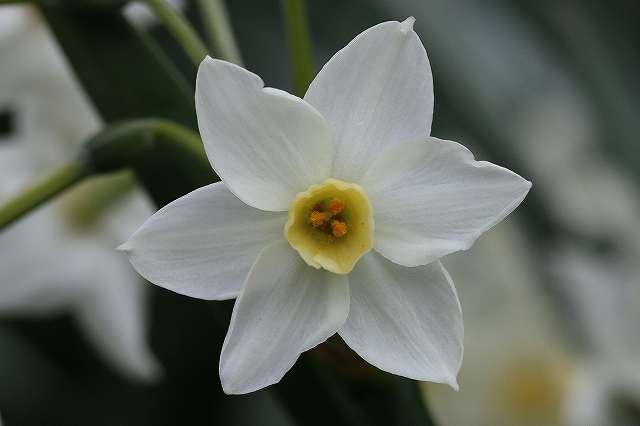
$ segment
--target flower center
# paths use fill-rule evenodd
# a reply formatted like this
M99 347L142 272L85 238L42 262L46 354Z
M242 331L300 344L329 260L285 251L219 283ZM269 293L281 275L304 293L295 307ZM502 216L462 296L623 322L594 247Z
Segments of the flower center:
M373 211L366 191L359 185L345 182L330 178L318 185L311 185L308 190L297 194L289 209L289 217L284 230L285 237L294 249L296 249L307 264L316 268L323 268L334 273L345 274L351 271L361 256L373 248Z

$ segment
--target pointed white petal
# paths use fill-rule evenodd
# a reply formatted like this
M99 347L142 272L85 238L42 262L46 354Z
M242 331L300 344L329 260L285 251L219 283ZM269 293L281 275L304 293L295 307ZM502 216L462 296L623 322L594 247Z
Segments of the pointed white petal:
M458 143L430 137L405 141L390 148L379 155L364 176L362 185L368 192L374 211L375 229L374 248L393 262L407 266L415 266L430 263L442 256L455 251L469 248L479 235L496 224L519 205L532 184L511 171L488 162L474 160L471 152Z
M334 135L335 153L332 177L349 182L357 182L379 152L388 145L412 138L429 136L433 110L433 86L430 65L424 48L419 38L412 29L413 17L402 23L388 22L377 25L360 34L326 64L309 87L304 99L316 108L330 124Z
M280 90L265 88L262 80L256 75L238 66L207 57L199 67L196 84L196 106L199 128L207 154L214 169L231 190L248 205L265 210L285 211L296 194L329 177L332 153L332 139L329 126L321 115L305 101Z
M410 378L448 384L457 390L456 376L462 361L462 343L463 333L462 316L457 294L450 277L439 262L412 268L408 268L393 263L373 251L363 256L348 277L351 291L351 306L348 318L339 333L346 343L368 362L385 371Z
M349 310L349 289L347 276L335 274L308 266L286 241L282 240L267 247L251 270L246 283L235 304L230 327L222 350L220 362L220 374L222 385L226 393L233 394L247 393L278 382L292 366L301 353L319 344L335 333L343 324Z
M153 283L178 293L197 298L222 300L236 297L251 267L261 250L269 244L283 238L283 231L287 213L267 212L247 206L228 190L223 182L219 182L198 189L170 203L155 214L125 243L119 249L128 252L131 262L141 275Z

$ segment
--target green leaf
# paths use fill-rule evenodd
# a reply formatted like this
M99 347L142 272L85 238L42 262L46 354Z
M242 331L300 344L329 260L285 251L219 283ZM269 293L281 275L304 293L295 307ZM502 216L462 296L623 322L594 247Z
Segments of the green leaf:
M44 425L76 425L91 424L99 426L113 424L123 424L124 416L116 410L107 411L100 401L97 393L83 386L45 354L41 352L37 346L17 332L16 328L2 322L0 326L0 404L4 414L21 422L15 424Z
M434 426L435 424L428 411L419 388L419 383L416 381L397 376L393 379L393 396L395 412L395 425L400 426Z
M75 9L42 5L42 9L45 17L66 54L77 75L106 122L123 119L157 117L170 119L193 129L197 129L194 101L193 88L179 72L175 66L154 42L146 35L134 29L116 9Z
M338 415L342 418L342 423L332 420L306 424L345 424L356 426L431 426L435 425L427 409L420 391L418 382L382 371L366 362L343 342L339 335L335 335L320 345L301 356L292 370L303 360L307 365L299 368L309 368L308 364L310 360L320 381L307 383L307 387L327 401L332 401ZM305 412L313 410L315 401L308 402L289 399L288 406L292 412L299 411L297 419L304 418ZM314 357L312 359L302 359L305 355ZM318 389L321 383L326 390ZM287 375L282 382L286 385ZM323 420L328 420L325 412ZM304 404L311 405L308 409ZM319 415L315 418L323 418Z
M323 372L321 367L309 352L304 352L298 359L292 368L285 375L281 381L272 387L298 425L322 425L345 426L349 425L358 426L362 425L352 413L353 407L349 407L340 393L334 390L340 385L335 382L335 378Z
M162 206L192 190L208 184L219 179L209 164L204 164L200 161L196 161L191 153L166 141L166 136L160 135L155 149L134 165L135 172L141 182L147 189L157 205Z
M118 10L105 9L93 10L43 6L43 12L78 76L105 121L110 122L127 119L156 117L169 119L193 130L197 130L193 89L152 39L136 30L123 18ZM210 165L194 157L193 153L167 143L165 135L156 136L154 150L145 151L144 158L138 158L139 150L145 150L140 142L144 139L144 135L136 135L129 145L119 145L123 156L135 156L135 164L125 162L117 167L133 166L139 179L151 194L157 205L161 206L201 186L219 180Z

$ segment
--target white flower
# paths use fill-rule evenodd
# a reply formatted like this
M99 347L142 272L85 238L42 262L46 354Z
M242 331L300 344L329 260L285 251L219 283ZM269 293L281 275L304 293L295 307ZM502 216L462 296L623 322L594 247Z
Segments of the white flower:
M565 413L568 425L585 426L603 426L608 425L621 426L638 424L638 408L640 404L640 335L638 331L640 324L640 288L638 279L637 252L612 255L595 254L574 245L563 245L551 260L552 271L556 273L561 287L572 304L573 314L584 333L585 341L584 360L574 376L568 392Z
M155 27L158 23L158 19L154 11L143 1L130 1L124 6L123 11L124 14L129 21L137 27L142 29ZM167 0L167 3L178 12L183 12L186 8L185 0Z
M299 355L338 332L345 342L368 362L389 372L411 378L446 383L457 389L456 376L462 359L462 319L458 298L451 279L437 258L470 246L477 237L513 210L525 196L531 183L505 169L486 162L475 162L470 151L456 143L430 137L433 102L432 76L426 51L412 29L414 18L401 22L386 22L365 31L331 59L315 78L303 99L264 86L261 78L235 65L208 58L200 65L196 86L196 104L200 130L209 159L223 181L199 189L162 208L123 245L136 269L152 282L182 294L205 299L237 298L220 359L220 377L225 393L247 393L279 381Z
M120 371L136 379L155 379L161 368L146 342L148 287L124 258L112 248L137 228L152 212L149 201L140 193L133 193L115 205L91 229L77 226L68 215L69 198L65 196L29 214L0 233L0 315L30 317L71 313L88 339L108 362ZM13 121L9 132L0 135L0 200L13 194L40 173L58 166L70 157L70 152L101 127L101 122L73 76L55 40L33 7L24 5L5 5L0 8L0 90L0 111L8 114Z
M424 383L425 399L437 424L441 426L475 426L480 425L503 426L564 426L562 415L567 391L577 362L565 335L561 334L552 307L541 291L531 247L522 243L527 240L523 230L514 222L505 223L489 231L468 251L443 259L443 263L451 270L465 313L465 361L458 375L460 391L455 393L443 385Z

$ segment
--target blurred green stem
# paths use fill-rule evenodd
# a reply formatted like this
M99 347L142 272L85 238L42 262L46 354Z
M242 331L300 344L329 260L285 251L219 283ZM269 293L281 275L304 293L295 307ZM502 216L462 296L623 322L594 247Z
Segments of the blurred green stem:
M210 45L216 52L218 58L235 64L241 66L243 65L241 57L233 32L226 7L223 0L198 0L201 11L203 15L205 27L209 39Z
M209 166L209 162L198 134L183 126L172 121L161 119L145 119L121 122L110 125L89 140L76 159L25 188L19 194L0 205L0 230L30 211L88 176L122 170L135 164L158 147L160 143L167 143L188 154L193 158ZM124 174L108 183L109 188L101 188L104 196L95 198L95 208L101 210L107 207L106 202L110 203L116 200L133 186L132 174ZM83 204L81 212L91 212L91 207Z
M80 183L63 196L61 203L65 216L76 228L90 228L94 226L108 209L125 196L130 193L136 185L136 179L134 173L128 169L106 175L100 175L86 179Z
M145 0L165 26L174 36L182 46L197 67L209 53L207 48L193 27L181 13L172 7L164 0Z
M30 185L13 198L11 198L0 206L0 230L41 204L64 191L71 186L90 174L89 170L86 164L79 160L74 160L68 164L54 171L40 180Z
M110 172L133 166L145 156L157 148L159 143L167 143L190 155L210 167L201 139L197 133L184 126L170 120L151 118L122 121L111 124L87 142L79 156L84 159L96 173Z
M157 135L165 137L167 140L171 141L182 149L189 152L194 155L206 164L209 164L209 160L204 149L202 141L199 134L184 126L169 120L155 119L150 125L151 130Z
M308 27L304 0L281 0L282 11L288 38L291 57L294 88L294 93L298 96L302 97L305 93L311 82L315 76L315 70L313 62L311 43Z

